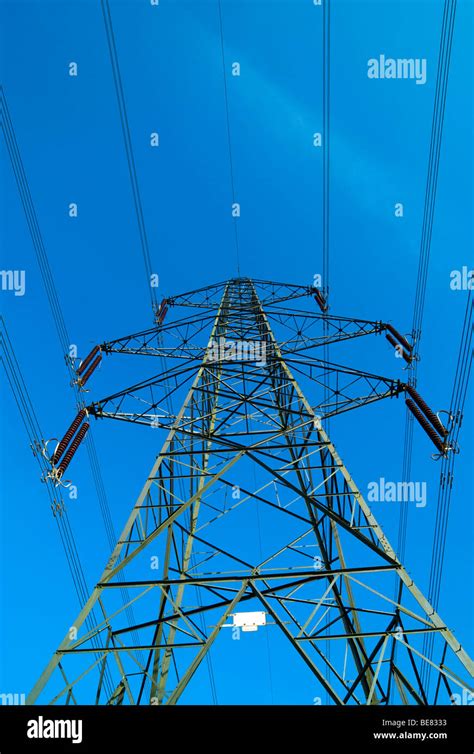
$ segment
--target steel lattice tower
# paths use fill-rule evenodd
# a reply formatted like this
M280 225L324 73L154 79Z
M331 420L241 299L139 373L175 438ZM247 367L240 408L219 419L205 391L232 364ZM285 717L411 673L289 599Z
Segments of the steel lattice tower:
M279 632L303 669L313 676L316 692L325 691L332 704L448 704L452 692L467 687L474 670L471 659L404 569L325 430L327 418L388 398L403 396L441 454L450 453L449 434L412 387L400 381L324 361L318 355L327 344L383 333L409 363L412 345L388 323L328 315L322 295L312 288L238 278L162 301L154 328L102 344L77 368L78 386L84 386L104 354L146 355L162 365L160 373L84 408L51 458L51 476L58 484L88 427L87 416L154 426L164 433L164 442L112 554L89 599L28 697L28 703L175 704L201 671L203 661L231 621L241 612L264 612L267 624L258 630ZM253 534L256 504L260 505L265 551L260 551ZM423 655L423 640L429 632L435 635L433 658ZM133 622L119 596L125 588L133 608ZM425 664L431 666L431 684L422 681ZM178 414L172 414L170 399L182 404Z

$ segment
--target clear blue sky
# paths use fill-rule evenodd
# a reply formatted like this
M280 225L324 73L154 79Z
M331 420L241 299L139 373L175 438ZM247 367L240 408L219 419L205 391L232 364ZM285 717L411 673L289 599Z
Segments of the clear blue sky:
M83 356L94 344L150 326L151 313L100 2L0 0L1 77L70 337ZM332 2L330 264L333 313L391 321L403 332L411 330L443 2L349 2ZM153 269L160 277L160 298L236 275L218 11L216 1L112 2L111 7ZM227 75L232 61L241 62L241 77L227 77L236 195L243 212L238 224L241 274L257 278L309 284L322 267L322 151L312 147L312 133L322 130L322 13L308 0L222 0ZM2 375L0 546L0 692L28 692L79 610L56 529L14 402ZM472 262L472 115L467 104L472 86L472 2L459 1L454 35L419 371L419 390L434 409L449 407L467 293L450 291L449 272ZM1 307L45 436L60 436L74 415L74 401L7 152L2 139L1 268L26 270L26 293L22 298L1 291ZM473 654L472 483L469 461L473 453L472 395L467 402L450 517L439 613ZM404 403L394 400L332 422L336 445L362 491L372 478L401 479L404 421ZM147 431L104 421L93 427L114 525L120 531L159 449ZM427 589L440 465L431 460L432 447L420 428L415 426L413 478L428 483L428 506L409 511L406 565L422 589ZM71 466L80 496L68 506L90 588L99 576L109 553L84 448ZM414 81L372 81L367 78L367 60L382 53L396 57L427 58L428 83L418 87ZM382 340L343 351L346 364L405 379L403 369ZM276 702L312 704L312 683L302 682L291 656L275 669ZM265 667L246 691L248 702L272 701ZM373 507L393 544L397 544L398 507ZM246 682L237 674L231 688L225 676L217 677L219 702L233 702ZM113 381L108 361L94 382L94 398L108 393ZM151 149L148 140L152 131L160 133L160 148ZM258 646L247 645L242 660L258 655ZM404 203L404 219L394 217L394 203ZM70 61L78 62L78 78L67 75ZM78 218L68 218L69 203L78 203ZM199 690L188 701L207 700Z

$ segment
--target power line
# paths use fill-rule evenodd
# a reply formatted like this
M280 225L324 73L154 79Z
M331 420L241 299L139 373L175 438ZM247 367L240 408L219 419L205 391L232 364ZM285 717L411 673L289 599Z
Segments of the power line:
M413 322L415 341L415 349L417 353L421 336L431 244L439 167L449 73L457 0L445 0L440 46L435 97L432 121L432 125L427 178L425 192L425 199L418 275L414 309Z
M439 167L451 54L456 8L456 0L445 0L440 38L436 86L433 109L431 134L426 183L421 238L412 327L414 342L412 368L412 373L408 381L414 388L417 383L417 368L422 328L431 245ZM407 408L405 416L405 431L402 475L403 481L409 481L411 475L414 425L412 413ZM402 502L400 510L398 545L397 549L400 559L404 560L408 519L408 502Z
M447 532L454 476L455 457L464 413L464 407L470 378L473 354L473 316L474 304L471 291L469 291L461 335L460 344L449 413L450 417L450 442L455 450L442 459L435 524L428 592L428 598L435 609L438 607L447 537ZM425 656L432 657L434 644L433 637L425 635L423 648ZM429 680L431 670L427 669L425 673L425 679Z
M45 247L36 214L27 177L24 168L3 87L0 87L0 99L2 118L2 128L19 193L33 244L61 348L71 382L74 387L76 404L79 409L84 407L84 401L75 380L75 374L70 360L67 356L71 343ZM114 548L117 537L113 525L108 500L106 494L96 449L92 436L89 432L85 441L94 484L110 549ZM127 606L125 610L132 626L134 623L132 606ZM122 594L124 605L131 600L125 587ZM123 581L123 573L119 576Z
M139 232L142 253L147 277L147 285L150 295L153 311L157 310L156 288L151 285L153 271L149 246L136 168L132 142L127 112L125 96L122 81L110 8L108 0L101 0L102 9L113 76L119 111L130 179Z
M44 443L42 432L7 330L4 318L0 316L0 334L1 358L5 373L27 434L33 454L41 470L41 474L49 499L51 508L58 530L79 603L81 608L86 604L89 594L83 568L78 551L75 538L66 507L60 490L54 487L48 476L49 466L42 453L42 447ZM94 610L90 612L85 624L90 632L96 629L98 625ZM106 669L106 683L109 697L113 692L110 672ZM99 648L98 638L94 636L94 647Z
M2 87L0 93L0 97L2 108L2 126L20 197L25 213L33 244L62 351L71 381L75 382L75 374L70 360L67 356L71 344L53 276L43 241L27 178L21 158L14 130L4 92ZM115 543L116 539L111 521L110 510L98 466L96 449L92 439L89 434L86 441L88 449L94 480L100 480L100 484L96 488L98 498L103 515L106 532L110 543ZM81 408L85 405L76 384L74 386L77 406Z

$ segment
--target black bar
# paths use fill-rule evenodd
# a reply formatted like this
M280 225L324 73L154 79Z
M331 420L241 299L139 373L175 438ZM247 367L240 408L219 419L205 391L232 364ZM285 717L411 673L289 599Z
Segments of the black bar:
M273 739L284 737L293 750L312 741L311 752L339 750L346 746L348 751L361 750L384 751L388 748L405 753L407 744L412 751L432 752L444 750L461 754L473 752L472 733L474 718L472 702L462 706L324 706L316 702L307 706L200 706L180 705L171 707L152 705L138 707L122 706L0 706L0 753L5 754L43 750L82 752L105 751L109 752L146 751L149 745L152 751L170 750L183 751L185 745L207 744L210 751L220 750L220 731L227 726L227 733L221 741L224 751L231 740L236 747L263 743L267 752ZM55 721L64 721L63 730L70 738L45 738L44 733L55 732ZM28 732L43 733L43 738L28 738Z

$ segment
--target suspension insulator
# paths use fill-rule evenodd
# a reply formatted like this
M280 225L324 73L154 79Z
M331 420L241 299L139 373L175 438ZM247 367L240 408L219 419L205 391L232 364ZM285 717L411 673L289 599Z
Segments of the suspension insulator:
M410 385L406 385L406 391L415 402L431 423L436 430L442 437L446 437L448 435L448 431L439 419L437 415L433 412L415 389Z
M395 349L399 349L400 348L400 344L388 333L386 333L386 338L389 342Z
M439 451L443 455L446 453L447 447L438 436L435 431L412 400L406 398L406 405L418 421Z
M167 305L166 307L164 307L160 315L159 316L159 323L161 324L163 321L167 313L168 309Z
M65 434L61 441L58 445L51 459L52 465L56 465L62 456L67 446L74 435L79 426L86 415L86 410L82 408L76 417Z
M89 429L90 425L86 421L82 426L78 433L72 442L58 468L58 476L62 478L62 476L69 465L79 446L86 434Z
M319 290L316 290L316 292L314 298L323 313L327 312L327 305L325 300Z
M79 379L78 383L81 387L85 385L88 380L99 364L102 360L102 356L100 353L93 362L87 371L84 376Z
M89 354L81 363L79 367L76 371L76 373L79 377L81 375L92 360L100 350L100 346L95 346L94 348Z
M413 348L405 337L398 332L392 325L387 323L386 328L406 350L410 353L413 349Z
M168 303L167 299L163 299L160 304L158 310L156 319L158 324L162 323L165 317L168 310Z
M406 352L404 348L388 333L386 333L386 338L392 346L396 349L398 353L401 353L401 355L408 364L411 364L412 358L410 354Z

